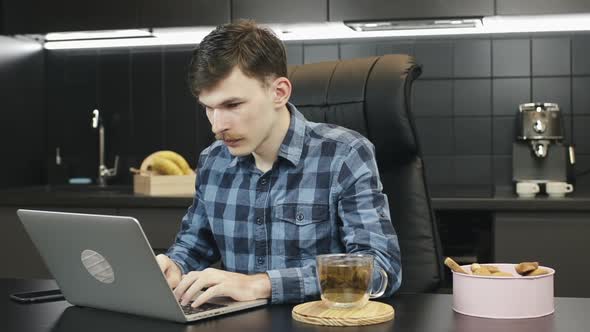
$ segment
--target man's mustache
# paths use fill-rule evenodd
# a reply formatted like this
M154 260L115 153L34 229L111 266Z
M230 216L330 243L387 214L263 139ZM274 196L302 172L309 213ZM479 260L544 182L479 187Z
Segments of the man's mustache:
M226 133L217 133L219 134L215 134L215 139L218 140L229 140L231 141L241 139L241 137L232 134Z

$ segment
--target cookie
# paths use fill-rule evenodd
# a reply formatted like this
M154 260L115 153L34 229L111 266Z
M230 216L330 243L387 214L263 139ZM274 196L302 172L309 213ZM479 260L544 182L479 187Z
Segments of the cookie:
M522 262L515 266L515 269L517 273L521 275L525 275L530 272L533 271L538 268L539 265L538 262Z
M545 269L541 268L538 268L526 274L526 276L537 276L542 275L549 274L549 271Z
M448 267L453 271L459 273L467 274L467 272L457 264L454 260L449 257L448 257L444 260L444 264Z

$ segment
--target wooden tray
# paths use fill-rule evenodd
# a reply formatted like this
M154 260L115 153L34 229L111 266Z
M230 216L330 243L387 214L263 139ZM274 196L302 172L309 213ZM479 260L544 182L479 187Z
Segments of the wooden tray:
M388 304L370 301L367 305L361 308L349 309L331 309L324 305L322 301L315 301L301 304L294 307L292 311L292 318L301 322L317 325L338 326L356 326L377 324L394 319L394 308Z
M134 193L155 196L188 196L186 197L194 196L195 188L196 174L190 175L157 175L149 176L137 174L133 176L134 184Z

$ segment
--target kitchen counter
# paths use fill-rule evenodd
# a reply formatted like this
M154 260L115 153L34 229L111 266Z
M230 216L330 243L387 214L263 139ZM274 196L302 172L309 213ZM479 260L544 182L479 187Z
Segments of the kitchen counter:
M0 190L0 206L33 207L53 206L64 207L90 207L135 208L187 208L192 202L192 197L182 196L176 197L150 196L134 194L131 186L111 186L104 188L89 186L63 185L65 186L41 186L6 189ZM479 210L502 211L590 211L590 191L584 191L578 190L564 198L550 198L545 195L539 195L535 198L519 198L510 187L468 186L435 186L430 188L433 210Z

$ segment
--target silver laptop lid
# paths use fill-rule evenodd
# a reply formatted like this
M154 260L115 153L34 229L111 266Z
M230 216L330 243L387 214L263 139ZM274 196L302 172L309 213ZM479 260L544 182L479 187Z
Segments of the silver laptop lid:
M23 225L58 284L67 300L73 304L184 322L186 318L168 285L156 261L150 245L137 220L131 217L26 210L20 209L17 213Z

